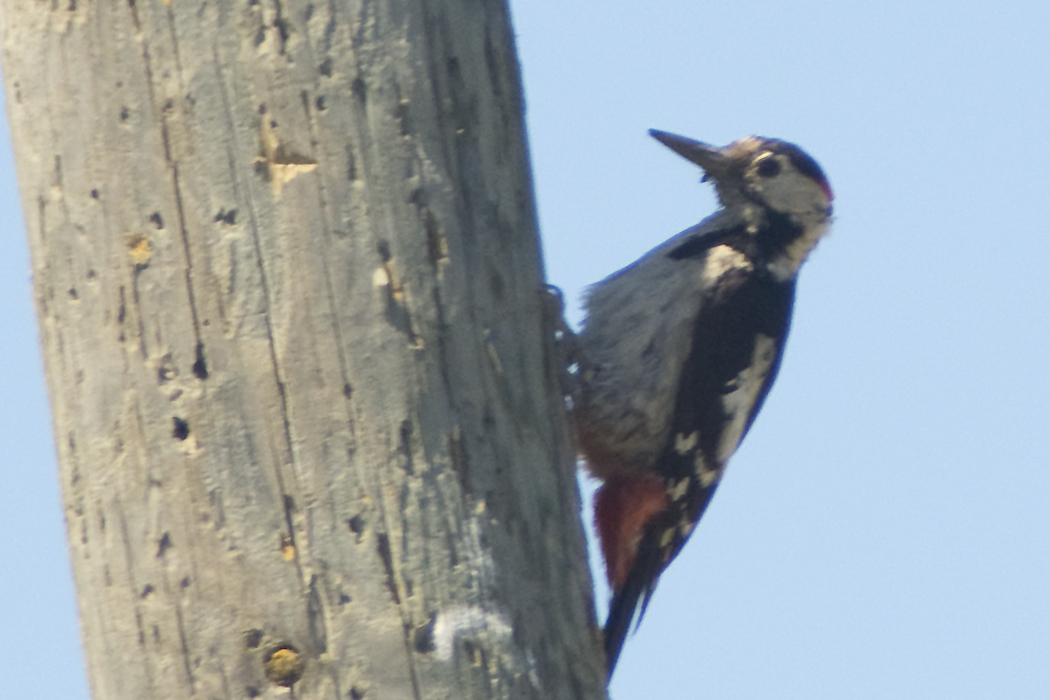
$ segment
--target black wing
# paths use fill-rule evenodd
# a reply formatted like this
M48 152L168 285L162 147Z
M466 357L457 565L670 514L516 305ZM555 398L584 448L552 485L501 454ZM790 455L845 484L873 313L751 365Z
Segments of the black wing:
M739 269L723 276L705 301L695 324L692 350L684 366L670 436L655 468L667 484L671 505L648 523L624 586L614 594L605 628L605 647L610 676L635 616L640 621L656 587L660 574L682 549L718 487L728 454L721 455L723 438L735 419L724 398L731 392L734 381L755 363L760 336L772 340L772 355L751 405L736 407L746 413L740 440L746 435L770 389L778 371L789 326L794 296L794 281L779 282L762 273Z

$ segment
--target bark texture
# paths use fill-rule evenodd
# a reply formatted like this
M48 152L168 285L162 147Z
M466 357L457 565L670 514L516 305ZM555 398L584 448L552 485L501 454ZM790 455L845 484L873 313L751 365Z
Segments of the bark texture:
M294 697L299 698L599 698L604 686L569 440L543 320L542 273L522 120L521 88L506 5L488 0L209 1L202 0L1 1L4 77L32 254L35 292L91 686L97 699Z

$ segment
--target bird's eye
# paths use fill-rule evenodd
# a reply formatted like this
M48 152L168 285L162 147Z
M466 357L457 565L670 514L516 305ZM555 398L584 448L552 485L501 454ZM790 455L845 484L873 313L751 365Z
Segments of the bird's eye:
M757 163L757 173L761 176L767 178L775 177L780 173L781 165L778 159L773 156L769 156L761 160Z

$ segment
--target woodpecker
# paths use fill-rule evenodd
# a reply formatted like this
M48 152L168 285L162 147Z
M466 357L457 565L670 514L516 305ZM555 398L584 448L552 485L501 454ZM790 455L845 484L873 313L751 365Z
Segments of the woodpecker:
M755 419L778 372L789 328L799 268L830 226L833 198L828 181L817 162L795 145L774 139L747 136L722 149L666 132L650 130L651 136L704 170L704 181L712 181L722 208L697 225L667 240L638 260L590 288L585 301L586 321L574 344L578 367L572 397L572 415L579 450L592 474L604 482L595 495L595 519L613 597L603 634L610 677L633 619L640 619L654 592L659 576L688 540L722 478L726 465Z

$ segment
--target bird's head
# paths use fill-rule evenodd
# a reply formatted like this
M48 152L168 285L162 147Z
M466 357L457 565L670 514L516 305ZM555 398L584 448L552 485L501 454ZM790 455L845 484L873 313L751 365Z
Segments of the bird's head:
M780 140L751 136L742 138L723 148L714 147L688 138L657 130L649 130L652 136L675 152L703 168L706 180L712 181L724 207L753 202L800 220L827 220L830 216L833 196L826 177L815 160L795 145Z

